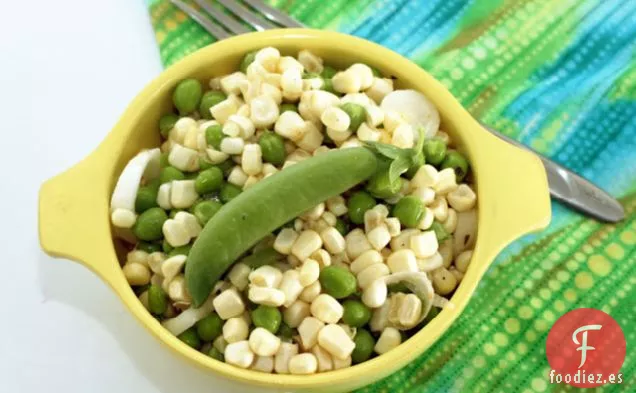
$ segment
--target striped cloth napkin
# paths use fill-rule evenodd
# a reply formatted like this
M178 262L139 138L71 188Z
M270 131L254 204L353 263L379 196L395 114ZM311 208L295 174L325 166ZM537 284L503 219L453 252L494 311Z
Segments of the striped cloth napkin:
M423 355L403 369L372 385L362 388L359 392L534 392L578 390L566 385L550 385L545 343L549 329L560 316L575 308L592 307L609 313L621 326L627 342L627 355L622 369L623 385L607 385L599 390L611 392L636 391L636 266L636 56L636 1L604 0L329 0L271 0L267 1L310 27L344 32L375 41L413 60L443 83L475 117L583 175L621 199L627 211L627 219L617 225L599 224L553 202L553 221L547 230L520 240L506 249L494 262L465 311L442 338ZM165 67L215 40L200 27L166 0L147 0L162 60Z

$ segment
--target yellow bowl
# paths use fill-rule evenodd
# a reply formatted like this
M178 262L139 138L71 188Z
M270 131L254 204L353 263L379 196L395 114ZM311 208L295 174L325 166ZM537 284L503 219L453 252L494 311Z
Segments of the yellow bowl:
M184 358L221 376L247 384L281 391L345 391L371 383L401 368L421 354L440 337L464 309L486 269L502 248L521 235L546 227L550 219L550 205L546 175L538 158L495 137L483 129L439 82L412 62L385 48L365 40L337 33L304 29L286 29L247 34L221 41L196 52L165 71L142 91L130 105L118 123L96 150L74 167L44 183L39 194L39 233L41 246L49 255L74 260L91 269L115 291L130 311L147 329L170 349ZM109 198L119 174L125 165L140 149L155 147L159 145L158 120L171 106L171 91L179 80L192 76L204 80L235 71L243 55L248 51L271 45L290 55L305 48L324 58L327 64L344 67L354 62L361 62L375 66L385 74L394 76L398 87L409 87L425 93L440 111L443 127L467 154L475 174L478 193L478 234L472 262L462 282L451 299L453 307L447 307L435 319L403 345L383 355L353 367L309 376L273 375L238 368L215 360L187 346L166 330L143 307L126 281L119 264L109 221Z

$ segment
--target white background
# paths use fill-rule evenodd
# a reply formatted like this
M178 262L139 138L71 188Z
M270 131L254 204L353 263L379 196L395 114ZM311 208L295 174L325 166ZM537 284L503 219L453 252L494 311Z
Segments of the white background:
M237 387L197 369L171 353L145 331L124 308L113 293L87 269L69 261L52 259L40 251L37 234L37 194L41 182L71 166L90 152L105 136L137 92L162 70L146 7L141 0L0 0L3 17L0 26L0 198L3 213L0 228L1 262L0 287L0 391L10 393L35 392L139 392L219 392L242 391Z

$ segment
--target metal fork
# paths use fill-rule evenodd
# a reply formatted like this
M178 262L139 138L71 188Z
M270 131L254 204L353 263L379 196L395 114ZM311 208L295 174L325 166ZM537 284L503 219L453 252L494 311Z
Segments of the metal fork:
M193 0L205 13L201 12L180 0L171 0L172 3L187 14L218 40L253 31L245 26L241 21L258 31L276 28L296 28L305 26L289 16L271 7L259 0L216 0L231 16L219 9L208 0ZM482 123L484 128L505 141L532 152L540 158L546 170L551 196L555 199L577 210L602 221L615 222L622 220L625 215L624 210L620 203L606 192L580 176L524 145L502 134Z

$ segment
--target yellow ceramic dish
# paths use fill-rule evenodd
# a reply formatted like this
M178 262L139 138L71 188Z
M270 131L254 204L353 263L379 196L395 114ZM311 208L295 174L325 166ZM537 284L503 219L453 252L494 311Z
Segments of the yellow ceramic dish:
M144 89L130 105L118 123L96 150L74 167L44 183L39 194L39 233L41 246L50 255L74 260L88 267L112 287L133 315L155 336L174 352L194 363L224 377L244 383L280 391L345 391L371 383L401 368L429 348L461 313L489 265L502 248L521 235L546 227L550 219L550 205L546 175L538 158L495 137L483 129L439 82L416 65L388 49L361 39L337 33L303 29L284 29L243 35L222 41L194 53L164 72ZM291 54L306 48L325 59L326 63L341 67L358 61L377 67L383 74L395 76L398 88L412 88L425 93L440 111L443 127L468 155L475 174L478 193L478 234L472 262L461 284L451 299L452 307L447 307L428 325L402 345L386 354L350 368L307 376L275 375L241 369L215 360L187 346L161 326L140 303L125 278L119 264L109 221L109 199L117 179L124 166L140 149L155 147L159 145L158 120L171 106L171 91L180 79L195 77L203 80L235 71L244 53L267 46L272 46Z

